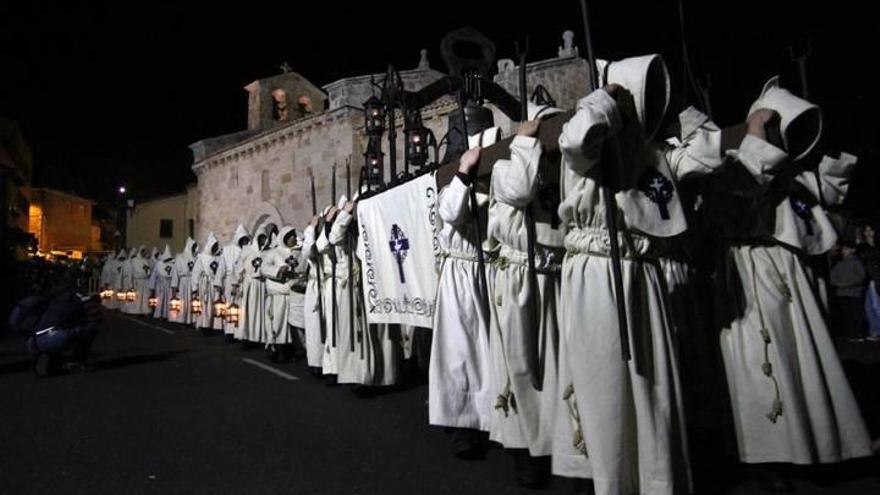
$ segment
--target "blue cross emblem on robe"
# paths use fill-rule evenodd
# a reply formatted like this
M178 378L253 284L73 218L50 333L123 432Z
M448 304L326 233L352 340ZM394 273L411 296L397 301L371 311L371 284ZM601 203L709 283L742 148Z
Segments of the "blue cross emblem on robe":
M648 167L641 181L640 188L652 202L656 203L662 220L667 220L670 218L667 205L673 197L675 189L671 181L664 176L659 171L652 167Z
M166 265L164 268L166 275L170 275L172 270L172 266L170 265Z
M216 273L218 266L218 262L215 260L210 263L210 265L209 265L212 272L212 273L216 274Z
M400 282L406 284L403 268L403 261L405 260L410 247L409 242L404 233L397 224L393 224L390 237L389 247L397 263Z
M258 257L255 257L252 261L251 263L254 270L254 271L258 271L260 269L262 262L262 258Z
M790 197L790 204L795 213L804 223L806 230L806 234L810 236L814 234L812 223L813 216L810 205L806 202L799 198L794 197Z

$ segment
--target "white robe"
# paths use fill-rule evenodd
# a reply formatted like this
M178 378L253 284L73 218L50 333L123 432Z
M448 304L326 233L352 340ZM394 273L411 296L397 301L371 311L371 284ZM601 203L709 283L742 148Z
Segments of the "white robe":
M836 235L823 209L818 205L811 208L811 236L786 199L777 204L772 240L767 238L731 243L724 249L717 281L717 303L721 329L720 340L734 416L740 459L747 463L784 462L799 464L829 463L871 455L870 437L830 337L818 295L802 262L803 254L816 254L833 245ZM760 184L770 181L773 173L787 162L787 155L781 150L755 137L746 136L736 156ZM825 161L820 165L821 185L804 173L794 179L817 197L821 186L825 200L835 204L843 199L847 170L835 169L835 164Z
M234 304L240 308L241 306L241 292L240 288L241 280L238 276L240 273L240 265L242 254L242 248L239 244L240 240L250 235L240 224L233 238L233 242L223 247L221 255L221 261L215 281L215 285L223 288L223 294L228 307ZM237 325L224 318L223 325L224 335L234 335Z
M490 315L485 313L480 296L479 271L468 195L469 189L460 179L456 178L440 192L438 213L443 225L438 237L444 258L438 284L429 372L429 423L433 425L474 429L488 431L491 417L489 335Z
M563 158L562 179L563 198L558 213L568 231L565 238L566 254L562 269L560 356L570 383L560 382L571 417L580 428L573 433L583 437L588 458L554 455L554 473L570 476L593 477L597 494L629 493L670 494L690 490L690 472L679 373L668 296L655 249L659 237L674 237L688 228L673 182L695 173L709 173L720 165L720 130L706 120L691 133L683 146L663 151L652 143L631 145L627 153L637 153L640 159L624 162L623 175L643 176L649 172L667 187L668 196L665 211L649 197L647 188L625 190L615 195L625 228L619 234L622 273L632 358L628 363L622 360L604 203L598 178L602 142L598 137L618 133L623 125L614 100L605 92L598 89L579 102L576 115L564 126L559 142ZM645 168L631 170L636 163Z
M236 338L242 341L251 342L263 342L266 323L265 318L266 313L265 308L267 296L266 291L266 284L260 270L265 252L260 250L257 246L257 234L255 234L254 239L249 247L243 251L240 267L242 279L242 291L239 323Z
M315 227L309 226L304 230L303 255L308 264L308 276L304 300L305 344L308 366L320 368L323 364L324 344L322 340L322 327L324 326L322 308L320 301L321 294L320 287L322 276L321 258L315 246Z
M150 292L154 293L157 300L157 304L153 311L152 316L158 319L167 320L169 317L170 301L173 296L171 288L171 284L173 265L173 259L166 261L162 260L158 261L153 267L148 286Z
M126 279L129 287L133 289L135 293L135 300L127 302L123 307L123 312L128 314L143 315L150 313L149 302L149 298L148 281L150 269L150 264L148 259L141 256L140 249L136 255L128 260L125 272Z
M113 296L108 299L102 299L103 306L108 309L117 309L119 305L117 301L115 291L117 284L118 273L121 268L120 263L113 257L108 257L105 261L101 273L101 286L102 290L110 290L114 291Z
M326 333L322 361L322 371L324 375L338 375L338 363L337 352L339 341L335 347L333 343L334 339L332 333L337 332L337 340L340 327L339 320L333 316L333 301L335 296L333 292L331 250L336 249L329 242L326 231L322 228L316 241L316 248L322 260L323 275L321 290L323 317L325 323Z
M537 287L532 287L528 272L526 209L536 210L533 204L537 192L538 166L542 149L538 140L518 135L510 145L511 159L498 161L493 167L488 226L490 244L498 241L502 245L496 264L493 307L495 314L490 343L492 358L492 394L496 400L489 437L508 448L527 448L532 456L548 456L552 454L556 410L558 399L557 381L558 303L560 284L559 271L561 259L562 233L547 223L536 223L536 254L535 259ZM541 356L537 366L543 365L542 391L536 390L532 382L530 355ZM533 316L533 307L529 294L536 289L537 315ZM537 331L537 349L531 349L530 335Z
M217 275L221 261L221 256L215 256L210 253L213 245L219 246L212 233L202 251L196 258L192 273L192 291L201 300L202 311L199 315L195 315L195 328L204 328L218 330L223 330L223 319L215 318L213 304L218 298L223 287L217 284Z
M193 324L195 318L191 311L192 271L195 264L195 260L192 254L192 247L195 243L192 239L188 239L183 252L179 253L175 258L172 269L171 286L173 292L180 300L182 308L178 311L169 313L169 321L189 325Z
M286 345L294 342L294 337L292 329L289 323L289 315L290 298L293 280L285 280L282 276L285 270L293 269L287 263L288 258L293 255L293 249L280 245L265 252L264 259L260 269L262 274L266 279L266 287L267 291L265 329L263 342L267 345ZM282 241L286 230L282 229L280 237Z

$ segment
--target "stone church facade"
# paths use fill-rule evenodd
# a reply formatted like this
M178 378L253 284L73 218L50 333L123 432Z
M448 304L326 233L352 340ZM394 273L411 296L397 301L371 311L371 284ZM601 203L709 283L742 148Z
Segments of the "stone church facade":
M363 131L363 103L372 93L369 75L346 78L318 88L301 76L284 68L286 72L248 84L248 125L245 131L204 139L190 145L194 158L192 168L197 177L195 230L196 240L201 242L211 231L224 243L229 242L237 225L242 224L251 232L255 226L269 221L293 225L301 232L311 217L310 175L314 175L318 209L331 203L332 174L336 163L337 197L345 192L346 162L351 162L352 188L356 187L367 143ZM547 89L562 109L573 108L579 98L587 93L587 62L570 49L570 34L566 34L567 51L561 48L559 57L527 64L527 81L529 92L540 83ZM446 134L448 114L458 107L451 98L442 98L422 111L423 124L432 130L439 141ZM429 68L424 52L418 68L399 72L407 90L417 90L444 76L442 72ZM518 69L510 60L501 60L495 81L512 94L518 96ZM397 170L403 171L403 121L397 120ZM495 122L507 135L514 126L508 119L496 109ZM376 82L380 82L384 75L374 75ZM382 146L387 147L387 134Z

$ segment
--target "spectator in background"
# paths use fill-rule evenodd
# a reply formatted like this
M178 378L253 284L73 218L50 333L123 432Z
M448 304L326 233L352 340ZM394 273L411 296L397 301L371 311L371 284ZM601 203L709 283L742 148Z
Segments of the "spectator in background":
M830 280L834 290L835 302L834 306L836 314L834 319L838 324L838 330L842 336L853 339L859 339L864 338L863 298L865 281L867 276L865 268L861 260L856 255L855 245L847 241L841 244L841 258L833 265L830 275Z
M101 319L100 304L96 296L87 296L76 291L75 273L71 271L61 278L57 285L39 294L25 298L14 308L9 320L10 327L16 329L26 338L25 347L34 359L34 371L39 376L50 376L65 370L84 370L92 343L96 337Z
M880 341L880 249L875 242L875 230L871 225L867 225L861 230L857 254L862 261L867 272L868 284L865 294L864 308L867 321L870 340Z

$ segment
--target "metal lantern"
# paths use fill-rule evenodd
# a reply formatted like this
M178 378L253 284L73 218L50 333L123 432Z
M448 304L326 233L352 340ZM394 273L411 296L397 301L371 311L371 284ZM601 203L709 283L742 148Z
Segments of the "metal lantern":
M373 94L364 104L365 132L371 136L381 136L385 130L385 110L383 102Z
M116 293L116 298L118 302L125 302L127 299L127 292L125 291L120 291Z
M114 296L114 292L111 290L107 289L102 291L100 295L102 300L111 300Z
M240 310L238 306L234 303L233 303L228 306L226 313L226 318L228 323L233 324L238 324L239 320Z
M381 185L382 183L384 164L384 154L381 149L380 137L370 136L366 152L364 153L366 172L366 176L367 184L372 185Z
M213 304L213 312L214 318L225 318L227 313L227 305L221 295Z
M196 297L194 297L191 302L191 309L193 314L196 315L200 315L202 312L202 302Z
M134 302L135 301L137 297L137 293L135 292L133 288L126 293L126 301L130 302Z
M170 300L169 311L172 317L176 317L180 312L182 307L182 303L179 297L175 296Z
M157 297L153 296L151 296L148 300L149 307L152 308L156 308L158 305L158 301Z
M428 158L428 136L429 130L423 126L419 110L407 112L404 132L406 141L406 154L409 163L418 167L424 166L427 162Z

